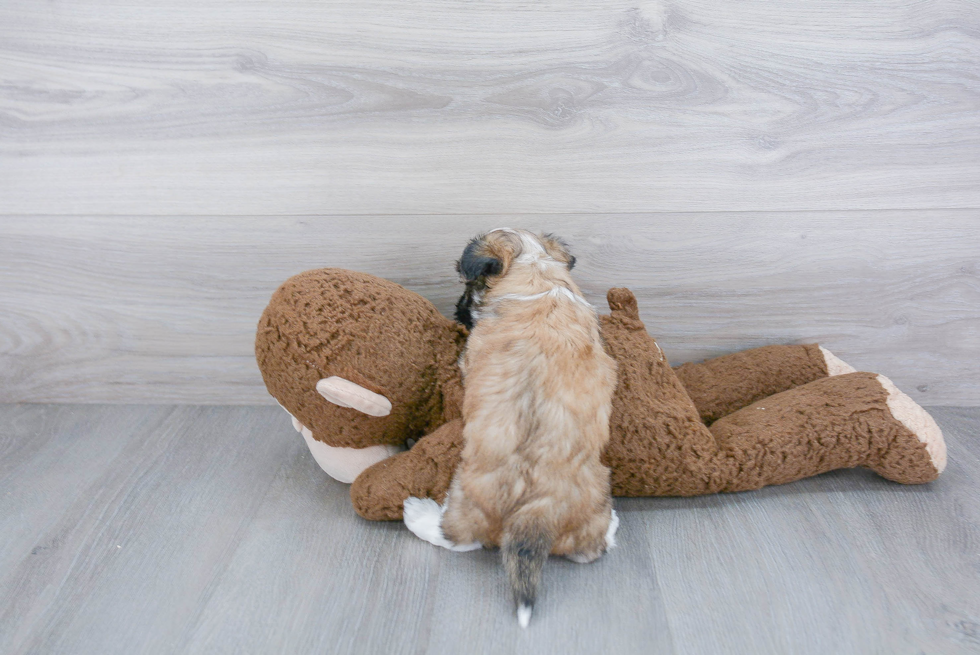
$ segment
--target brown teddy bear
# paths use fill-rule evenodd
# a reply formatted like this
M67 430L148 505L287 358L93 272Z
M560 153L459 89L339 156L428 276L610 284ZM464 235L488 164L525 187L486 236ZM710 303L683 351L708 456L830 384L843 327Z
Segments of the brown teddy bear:
M882 375L856 371L817 345L767 346L673 369L639 318L636 299L627 288L608 291L609 316L600 316L607 352L618 362L618 378L604 463L611 467L613 494L621 496L683 496L748 490L789 482L839 468L866 467L888 479L908 485L933 481L945 467L946 452L942 434L932 417ZM290 414L321 468L339 480L353 483L350 496L359 515L372 520L401 519L404 500L410 496L443 500L459 458L462 438L462 387L457 365L467 334L464 327L442 316L429 301L397 284L366 274L340 269L320 269L303 273L286 281L274 294L258 325L255 354L268 390Z

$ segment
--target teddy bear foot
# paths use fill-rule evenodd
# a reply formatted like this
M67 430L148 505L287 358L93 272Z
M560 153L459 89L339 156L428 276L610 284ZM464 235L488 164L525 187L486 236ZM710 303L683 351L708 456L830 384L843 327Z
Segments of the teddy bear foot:
M832 352L821 346L820 345L819 349L823 355L829 376L836 376L856 372L855 368L835 356Z
M404 523L411 532L421 539L439 547L458 552L465 552L482 548L482 544L478 542L466 544L455 544L444 536L441 525L445 507L428 498L421 498L409 497L404 502L403 511Z
M386 459L405 450L396 446L386 445L378 445L365 448L351 448L333 447L314 439L310 430L304 427L301 431L308 448L322 470L335 480L347 484L351 483L365 470L376 463Z
M893 417L915 436L919 443L924 445L932 469L921 474L921 479L913 482L928 482L937 477L945 468L947 461L946 447L941 430L932 417L918 404L893 384L891 380L882 375L878 375L877 380L887 393L886 405ZM892 479L893 472L888 470L892 462L885 462L874 470L885 477ZM900 458L895 464L907 464L905 458Z

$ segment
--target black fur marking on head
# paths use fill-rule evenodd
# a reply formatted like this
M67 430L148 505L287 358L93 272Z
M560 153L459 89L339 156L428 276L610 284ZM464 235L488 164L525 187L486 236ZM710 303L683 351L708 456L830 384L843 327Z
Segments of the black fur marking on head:
M464 325L467 329L472 330L475 323L473 319L471 311L472 299L472 288L467 284L467 289L461 296L456 304L455 315L456 321Z
M465 248L462 256L456 264L456 271L468 282L474 282L487 276L496 275L501 272L503 264L500 260L478 254L478 250L482 244L483 234L470 241Z
M570 258L568 264L568 270L572 270L573 269L575 265L577 260L576 257L570 255Z

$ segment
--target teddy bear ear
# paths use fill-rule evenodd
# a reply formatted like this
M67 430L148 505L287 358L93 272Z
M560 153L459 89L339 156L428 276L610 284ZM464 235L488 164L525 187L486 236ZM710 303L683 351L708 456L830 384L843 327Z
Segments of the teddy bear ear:
M637 301L633 293L627 288L611 288L607 293L607 300L610 310L614 312L621 312L631 318L639 319L639 315Z
M351 408L371 416L382 417L390 414L392 407L391 402L384 396L371 391L351 381L338 376L332 376L318 381L316 385L316 391L328 401L341 407Z

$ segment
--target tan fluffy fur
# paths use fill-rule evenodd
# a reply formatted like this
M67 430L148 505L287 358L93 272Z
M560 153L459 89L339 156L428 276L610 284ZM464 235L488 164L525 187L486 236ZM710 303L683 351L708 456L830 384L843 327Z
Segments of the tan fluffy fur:
M615 361L604 352L595 310L584 301L567 268L571 259L560 241L517 230L497 230L483 237L478 253L501 261L502 271L486 279L478 309L480 318L471 333L461 364L464 374L464 445L461 462L451 487L442 526L446 537L456 542L507 546L508 540L532 541L558 555L572 555L587 561L604 553L611 512L610 471L600 463L600 455L609 438L611 400L616 382Z

